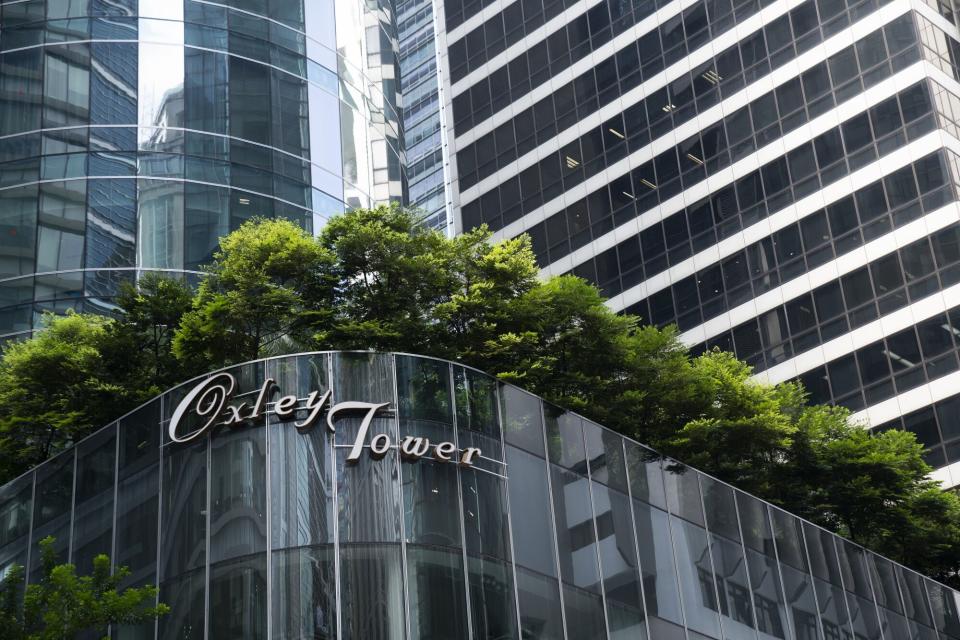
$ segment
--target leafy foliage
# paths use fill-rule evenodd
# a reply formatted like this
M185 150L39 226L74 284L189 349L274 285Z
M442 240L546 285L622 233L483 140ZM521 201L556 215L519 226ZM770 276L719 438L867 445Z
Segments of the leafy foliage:
M116 408L130 406L131 390L114 377L104 355L109 349L110 321L105 318L70 313L63 317L48 316L44 319L45 329L29 340L8 345L0 365L0 467L5 477L11 477L41 462L114 417Z
M287 220L261 220L256 224L246 224L221 240L221 247L198 290L192 309L185 314L173 341L173 353L190 371L202 371L208 363L242 362L266 354L294 350L307 342L302 328L318 315L326 315L332 297L327 274L333 263L332 256L299 228Z
M92 575L77 577L74 565L57 563L53 537L48 537L40 541L40 550L42 557L40 582L23 587L25 572L23 566L14 566L0 583L0 629L5 640L63 640L76 637L81 632L94 631L104 638L109 625L135 625L150 621L167 613L169 609L164 603L156 604L157 590L154 586L120 588L129 573L123 566L112 572L109 558L102 554L94 559Z
M8 474L60 449L149 390L169 385L173 379L259 357L309 349L367 349L419 353L463 362L494 374L653 447L927 573L951 580L960 567L960 497L938 490L913 435L899 430L872 435L843 409L808 405L805 391L796 383L766 385L752 378L750 368L730 354L714 351L693 358L679 340L675 329L643 326L640 318L611 312L597 288L574 276L540 277L528 237L497 242L482 228L451 239L418 225L416 216L396 205L335 216L316 238L284 220L251 220L223 240L208 273L188 307L184 293L164 281L148 282L122 296L123 320L113 321L76 316L49 321L49 328L25 344L10 347L0 369L0 458L18 461L4 470ZM131 362L116 363L117 344L143 352ZM119 367L126 379L111 378L105 363Z
M116 320L97 315L69 312L64 316L47 315L42 322L41 329L31 339L7 344L0 360L0 478L11 478L43 461L172 385L182 374L182 367L170 351L173 331L192 301L192 294L182 282L147 274L137 287L123 288L117 301L123 314Z

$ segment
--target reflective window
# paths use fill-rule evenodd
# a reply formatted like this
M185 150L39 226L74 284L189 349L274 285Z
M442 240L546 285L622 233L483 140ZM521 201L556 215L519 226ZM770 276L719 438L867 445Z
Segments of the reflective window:
M336 616L334 560L333 546L310 547L274 552L273 557L272 599L273 605L273 632L275 636L288 638L299 637L308 637L320 640L334 640L336 636Z
M113 540L113 527L104 527L104 522L112 522L114 510L114 488L116 481L116 454L117 436L115 427L102 430L79 444L76 474L75 512L73 526L71 562L77 567L78 573L85 575L92 572L94 558L101 554L111 555Z
M401 562L399 545L345 545L340 547L340 602L341 638L353 640L401 640L404 636L403 582L404 578Z
M514 445L543 457L544 453L543 430L540 401L537 397L522 391L510 385L502 385L501 390L504 430L504 437L507 443Z
M226 640L240 637L255 639L267 638L267 593L266 554L261 554L235 558L231 560L212 563L210 567L208 637ZM216 550L216 545L212 545L211 549Z
M513 516L513 548L516 555L516 563L542 574L557 577L556 560L556 551L552 536L544 536L545 532L552 532L550 504L550 495L547 484L547 466L544 461L518 449L507 446L507 462L509 471L510 505Z
M602 578L610 635L615 638L621 635L628 637L646 638L646 632L632 517L629 498L624 494L597 482L591 482Z
M407 578L411 637L424 638L459 638L467 636L467 616L462 551L412 546L407 546Z

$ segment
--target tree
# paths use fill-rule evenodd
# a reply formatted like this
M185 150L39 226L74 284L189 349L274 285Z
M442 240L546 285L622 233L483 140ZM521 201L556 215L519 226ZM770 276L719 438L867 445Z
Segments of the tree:
M0 480L11 478L52 456L171 386L182 376L181 367L171 352L171 338L181 316L189 307L192 295L183 283L160 276L146 275L137 287L123 288L117 300L121 313L116 320L97 315L69 312L64 316L46 315L35 334L30 339L7 344L0 360Z
M211 366L244 361L293 349L308 342L309 336L302 329L329 313L332 290L326 277L334 258L300 228L284 219L253 219L224 238L195 296L192 309L184 315L173 340L173 351L187 373L204 371Z
M319 243L336 258L331 275L335 281L334 312L315 325L315 343L318 347L404 350L416 345L418 351L445 358L484 353L484 342L495 338L504 323L509 323L522 310L514 305L520 296L537 287L537 270L528 238L492 244L487 230L473 231L451 239L418 224L416 215L393 204L370 210L358 210L333 218L319 235Z
M183 281L148 271L135 284L126 282L122 285L116 300L121 313L109 326L110 338L107 342L107 347L124 352L128 357L127 361L138 369L130 372L133 379L149 381L148 387L139 394L145 400L159 393L177 381L180 376L180 367L172 351L172 338L184 314L190 310L194 294ZM137 358L129 358L130 353L137 354Z
M337 215L316 239L287 220L254 220L224 238L187 313L162 317L165 295L182 309L183 296L159 283L120 298L127 315L116 322L75 327L77 349L68 348L56 321L23 346L9 348L28 381L36 359L38 373L25 393L16 389L19 372L0 363L0 459L18 461L2 470L8 473L38 460L37 443L51 433L57 441L43 451L53 453L91 425L102 426L153 381L172 379L263 356L309 349L368 349L411 352L458 361L492 373L718 477L917 568L947 579L960 569L960 497L938 491L913 435L899 430L875 435L852 423L845 409L809 405L799 383L764 384L753 379L751 368L728 353L712 351L693 358L678 339L676 329L642 326L640 318L612 312L597 288L570 274L540 279L529 237L495 242L485 228L452 238L419 226L416 217L399 206L386 206ZM116 344L140 344L147 360L118 361ZM47 415L43 410L53 401L64 410ZM105 362L128 377L110 378ZM125 338L104 345L103 334ZM76 413L60 422L52 421L69 410ZM16 418L28 427L18 432Z
M7 344L0 362L0 468L5 478L11 478L43 461L132 407L135 393L122 379L117 379L103 355L107 348L110 320L103 317L69 312L66 316L44 316L39 331L29 340Z
M57 563L53 537L48 537L40 541L42 568L40 582L23 587L25 572L23 566L14 566L0 584L0 626L3 630L3 637L9 640L67 640L84 631L95 631L103 638L109 625L135 625L150 621L169 612L169 608L163 603L156 604L157 590L154 586L120 588L130 572L122 566L111 573L110 560L106 555L100 554L94 559L93 572L90 576L77 576L74 565Z
M335 259L317 268L328 271L333 292L331 313L313 315L309 320L316 348L367 348L413 352L457 360L489 372L649 444L664 452L908 563L944 577L960 567L960 502L952 495L938 493L926 477L930 471L912 434L898 431L872 436L840 408L811 407L800 384L764 385L752 379L750 368L728 353L710 352L693 359L677 338L676 330L641 326L638 318L611 312L596 288L570 275L538 280L535 260L527 237L494 244L484 228L453 239L417 226L415 218L398 206L350 212L332 219L317 241Z

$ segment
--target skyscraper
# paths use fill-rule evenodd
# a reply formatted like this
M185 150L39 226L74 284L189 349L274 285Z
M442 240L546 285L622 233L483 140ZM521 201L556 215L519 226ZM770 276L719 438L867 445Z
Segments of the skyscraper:
M441 112L440 80L436 39L434 0L400 0L396 3L399 40L399 62L401 77L403 144L407 162L406 171L409 187L407 204L420 212L426 225L447 233L452 232L452 220L449 215L446 175L444 171L446 154Z
M772 382L802 379L815 401L844 405L879 429L899 423L917 434L940 478L953 485L960 481L960 424L958 353L960 333L960 162L960 37L951 5L939 0L667 1L452 0L444 3L443 65L451 150L451 191L458 231L487 224L502 238L529 233L544 274L574 273L602 287L614 309L631 312L656 325L678 324L682 340L698 352L716 347L732 351L755 367L758 377Z
M30 333L43 311L90 310L109 312L118 284L154 270L191 278L210 258L219 238L252 216L284 216L314 230L333 212L404 197L405 183L401 147L396 22L392 2L313 0L232 0L224 3L192 0L24 0L0 5L0 340Z

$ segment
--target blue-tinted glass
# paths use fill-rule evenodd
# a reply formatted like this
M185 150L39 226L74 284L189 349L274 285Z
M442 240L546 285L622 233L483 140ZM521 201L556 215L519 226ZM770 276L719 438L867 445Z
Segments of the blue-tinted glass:
M710 532L710 546L716 571L716 579L723 630L726 637L748 640L756 637L753 605L743 547L738 543L723 536Z
M828 639L834 636L843 636L850 633L850 621L843 590L833 536L825 531L804 522L803 529L812 570L821 620L825 635Z
M884 637L909 637L910 633L904 616L900 592L897 582L893 564L889 561L872 553L866 553L866 559L868 571L877 603L881 627Z
M810 574L801 527L801 521L791 515L777 509L770 509L773 523L777 555L779 559L790 622L798 639L807 640L816 640L823 637L818 617L818 609L812 576Z
M342 640L401 640L404 636L403 573L399 545L354 545L340 546L340 598L339 606L341 626L340 632Z
M438 422L448 425L452 424L453 416L450 391L450 372L448 363L439 361L408 356L396 356L398 395L398 410L401 418Z
M263 639L267 637L267 592L266 553L259 553L210 564L208 638L222 640L238 638Z
M960 638L960 614L958 610L960 603L956 593L926 578L925 583L933 611L935 626L941 633L951 638Z
M185 640L204 637L205 619L205 596L206 574L204 568L184 573L177 578L161 583L159 599L171 607L171 613L159 619L158 636L161 640Z
M70 450L59 455L37 469L32 536L31 541L31 564L28 582L34 582L39 578L40 558L38 542L48 536L53 536L58 560L67 561L70 539L70 528L73 497L75 457L75 450Z
M265 430L257 425L248 429L231 433L218 433L211 443L210 492L210 562L215 562L266 550L266 455ZM244 575L253 570L240 562L235 570ZM224 575L234 575L232 571Z
M493 560L481 559L471 555L468 559L469 600L474 637L499 638L511 638L516 636L517 630L516 602L513 591L512 571L507 564Z
M622 437L614 432L603 429L597 425L588 421L584 421L584 437L591 478L625 494L628 490Z
M667 503L669 510L672 514L678 515L692 522L702 525L704 521L703 510L698 478L700 474L696 471L680 463L670 460L664 460L663 464Z
M174 579L189 570L204 566L206 561L207 509L207 439L201 437L198 442L187 445L169 445L164 451L162 467L162 484L165 488L162 495L161 538L163 542L160 561L160 577L161 583Z
M652 450L627 440L625 444L627 466L630 480L630 491L633 498L647 502L662 509L666 509L663 476L660 466L661 456Z
M560 567L560 573L562 580L576 587L596 593L600 592L600 579L596 554L596 536L591 509L590 483L586 478L552 465L550 468Z
M28 536L32 512L33 482L33 474L29 473L0 488L0 575L6 575L11 565L16 564L24 567L27 562Z
M563 640L562 614L560 604L560 595L557 580L541 575L518 566L516 572L520 617L520 633L522 638L535 638L539 640Z
M789 628L781 580L781 574L776 555L772 531L769 523L766 505L759 500L739 491L735 494L743 537L750 582L753 593L757 629L762 640L773 638L785 639Z

